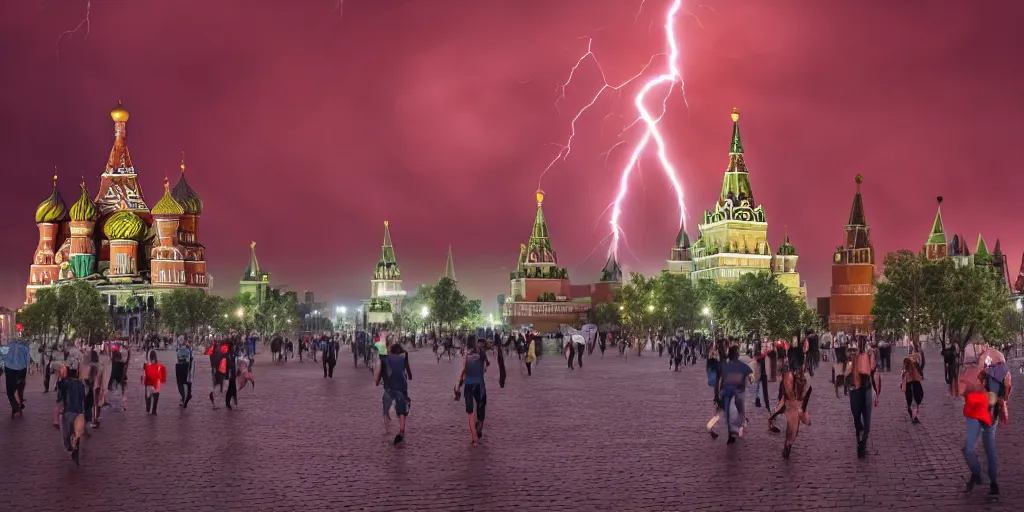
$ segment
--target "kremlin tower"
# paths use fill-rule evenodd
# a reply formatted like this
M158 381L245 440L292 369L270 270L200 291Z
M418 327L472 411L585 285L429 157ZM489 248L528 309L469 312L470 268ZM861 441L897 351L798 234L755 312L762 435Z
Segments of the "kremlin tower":
M855 179L857 187L851 208L849 219L845 229L843 245L837 247L833 257L832 278L829 306L829 329L833 332L842 331L848 333L860 332L865 333L871 330L872 318L871 313L875 291L874 280L874 254L869 235L870 228L867 223L860 188L863 178L858 174ZM937 222L941 229L941 218L937 217Z
M152 298L164 290L185 287L207 288L208 284L205 263L205 249L198 240L196 229L203 202L184 180L184 163L181 178L172 193L165 179L164 194L151 211L145 201L127 145L126 125L131 114L119 101L110 113L114 126L114 143L100 181L100 188L94 199L90 198L86 185L82 182L80 197L68 211L57 188L55 176L52 194L37 207L36 220L40 234L40 241L35 253L26 290L26 303L32 303L37 290L62 280L86 279L94 284L113 306L131 294Z
M388 221L384 221L384 237L381 253L381 257L376 266L371 283L371 294L369 299L364 301L364 309L367 313L367 323L387 323L393 319L393 312L401 310L403 300L406 294L402 286L401 272L395 256L395 251L392 243Z
M545 196L543 190L536 191L537 209L532 232L527 244L521 246L516 272L511 273L510 292L513 301L536 301L544 297L554 300L558 297L566 297L570 295L570 285L567 269L558 266L556 253L553 249L549 237L548 229L543 212L542 205Z
M693 279L710 279L723 283L737 280L744 274L756 272L773 272L786 286L792 295L802 297L806 295L795 267L797 256L794 248L787 239L779 254L773 256L767 240L767 221L762 207L754 199L739 129L739 110L734 108L731 115L733 126L728 165L723 180L721 194L713 209L704 212L703 221L698 227L700 235L692 247L684 230L678 237L669 262L669 270L673 272L688 272Z

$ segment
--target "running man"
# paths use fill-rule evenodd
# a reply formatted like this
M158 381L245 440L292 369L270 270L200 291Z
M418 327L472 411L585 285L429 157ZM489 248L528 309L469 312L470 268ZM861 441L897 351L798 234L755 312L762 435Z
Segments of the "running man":
M390 353L386 359L386 364L378 365L375 374L375 385L380 385L383 378L387 381L386 389L387 395L394 404L395 410L399 420L399 433L395 436L393 444L397 445L403 442L410 402L408 395L408 380L412 380L412 376L407 357L401 345L396 344L391 346ZM385 428L387 429L388 423L385 419Z

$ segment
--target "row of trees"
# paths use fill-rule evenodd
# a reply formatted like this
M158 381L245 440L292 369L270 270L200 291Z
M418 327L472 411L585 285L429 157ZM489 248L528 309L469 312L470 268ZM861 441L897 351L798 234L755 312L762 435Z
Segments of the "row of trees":
M1011 338L1024 327L1020 312L1015 309L1004 276L991 265L958 265L950 258L932 261L907 249L887 254L884 260L884 281L878 283L872 312L876 331L892 337L900 337L905 333L916 343L921 334L933 335L944 347L948 344L958 345L961 349L973 339L982 339L994 345Z
M670 334L681 328L686 334L701 329L720 331L730 335L784 338L791 336L804 329L821 327L817 313L806 306L803 300L790 294L784 285L768 272L746 274L737 280L723 285L711 280L691 280L688 276L666 272L650 278L634 272L620 289L614 302L601 304L592 309L590 321L611 328L620 328L630 334L639 335L651 332Z
M121 306L126 315L139 314L143 333L154 333L159 330L195 337L230 330L247 331L254 330L264 335L286 332L299 325L296 303L293 297L274 291L260 302L248 293L226 299L197 289L175 290L161 296L152 310L136 296L128 296ZM111 313L103 297L91 283L77 280L56 287L38 290L35 302L18 313L18 321L23 327L25 336L49 342L61 342L76 338L95 341L110 335L114 328L111 321Z

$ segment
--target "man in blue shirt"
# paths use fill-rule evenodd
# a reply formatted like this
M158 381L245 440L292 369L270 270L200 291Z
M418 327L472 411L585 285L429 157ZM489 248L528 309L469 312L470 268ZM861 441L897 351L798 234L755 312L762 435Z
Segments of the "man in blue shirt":
M19 416L24 408L23 400L28 366L30 362L30 348L21 338L14 338L9 340L8 352L4 356L4 360L7 395L12 408L12 418Z
M728 361L722 365L722 376L718 382L723 410L725 414L726 423L729 430L729 436L727 444L735 443L737 435L742 437L745 414L745 392L747 382L751 380L753 372L749 365L739 360L739 348L734 345L729 347L728 356ZM730 403L735 405L738 418L731 418Z

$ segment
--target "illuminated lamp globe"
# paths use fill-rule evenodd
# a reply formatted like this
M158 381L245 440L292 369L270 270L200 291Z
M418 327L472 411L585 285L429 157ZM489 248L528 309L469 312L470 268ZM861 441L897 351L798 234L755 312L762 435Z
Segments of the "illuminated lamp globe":
M111 117L114 122L126 122L129 120L130 114L128 110L124 108L122 103L119 99L117 106L111 109L110 113Z

